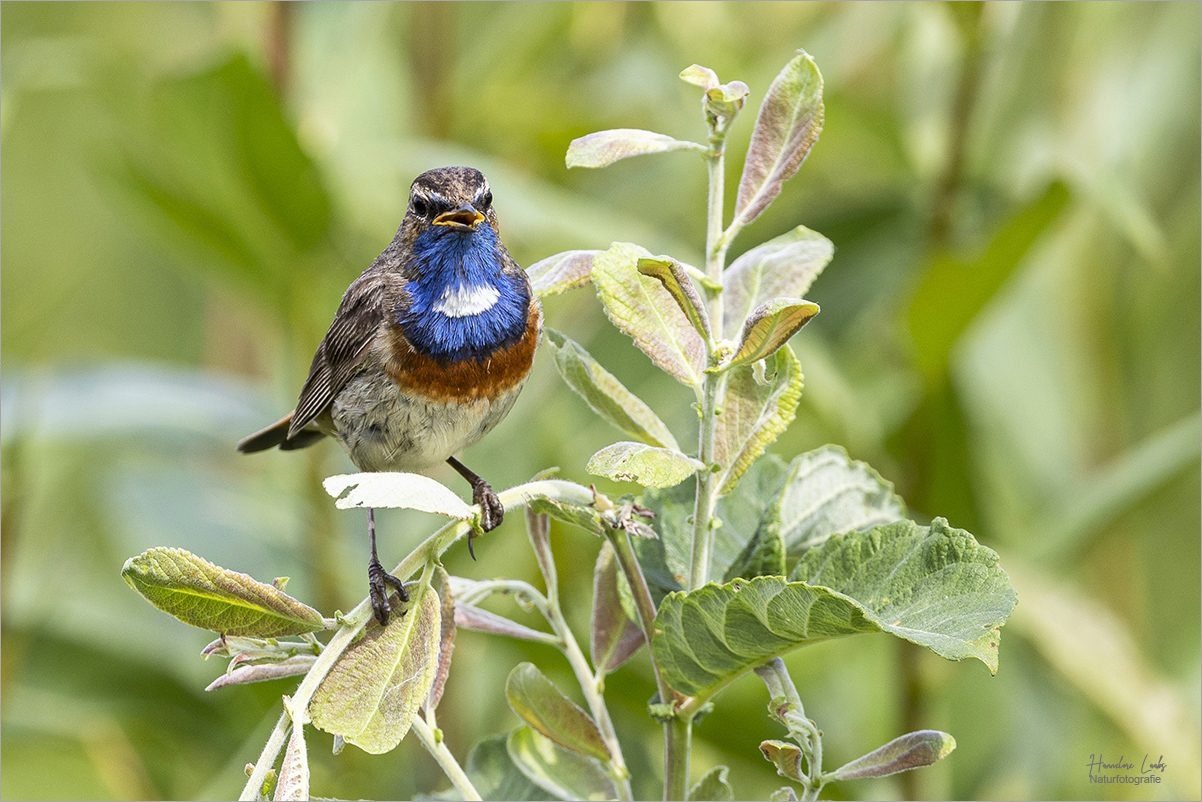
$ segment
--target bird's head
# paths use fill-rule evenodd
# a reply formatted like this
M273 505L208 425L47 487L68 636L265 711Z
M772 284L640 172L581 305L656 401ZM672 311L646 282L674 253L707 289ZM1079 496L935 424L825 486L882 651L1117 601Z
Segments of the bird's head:
M492 206L492 192L484 175L476 169L467 167L446 167L428 171L416 177L411 187L405 222L412 226L414 233L442 230L464 234L477 231L481 223L486 223L495 233L497 222Z

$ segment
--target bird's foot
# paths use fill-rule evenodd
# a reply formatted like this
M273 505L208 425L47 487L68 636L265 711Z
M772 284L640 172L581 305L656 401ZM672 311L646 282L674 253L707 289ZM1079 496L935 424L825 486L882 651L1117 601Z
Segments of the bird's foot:
M490 531L502 523L504 515L504 506L497 495L486 481L478 478L473 484L473 502L481 507L480 527L484 533Z
M400 579L385 571L380 562L374 556L369 560L368 571L370 600L375 617L382 626L387 626L392 610L392 606L388 598L388 587L390 586L396 590L402 603L408 602L409 598Z

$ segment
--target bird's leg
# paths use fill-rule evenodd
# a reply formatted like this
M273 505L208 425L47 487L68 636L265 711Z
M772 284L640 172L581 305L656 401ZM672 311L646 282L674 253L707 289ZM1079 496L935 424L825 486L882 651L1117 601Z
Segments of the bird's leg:
M502 522L504 514L504 508L499 498L487 482L454 457L449 457L446 462L471 484L473 491L473 502L481 507L481 516L480 523L481 529L485 532L492 530ZM472 535L469 535L469 552L472 552Z
M386 627L392 610L388 597L388 585L396 589L402 602L408 602L409 598L400 579L385 571L378 559L376 546L375 531L374 508L367 508L370 551L368 570L369 586L369 593L374 614L381 625Z

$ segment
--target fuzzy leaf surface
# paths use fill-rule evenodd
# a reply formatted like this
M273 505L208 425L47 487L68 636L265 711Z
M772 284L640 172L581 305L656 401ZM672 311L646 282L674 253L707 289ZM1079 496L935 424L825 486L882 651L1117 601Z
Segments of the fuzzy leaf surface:
M613 444L595 453L585 468L589 473L619 481L633 481L648 487L670 487L675 486L705 467L700 461L676 451L626 441Z
M869 528L905 518L907 513L904 501L893 492L893 486L865 463L852 460L841 447L826 446L798 456L791 464L775 505L780 534L790 555L795 556L824 542L830 535Z
M793 420L803 387L803 378L800 364L788 346L777 351L772 360L773 377L765 383L758 381L754 366L735 367L729 374L721 413L717 418L713 448L714 461L722 467L715 482L719 495L730 493L751 465Z
M557 687L532 663L522 662L512 670L506 681L506 697L512 709L528 725L560 746L575 753L606 761L610 759L609 751L596 725L587 713L561 693Z
M457 629L456 608L450 577L442 566L437 565L434 575L434 589L438 596L440 611L439 619L440 623L439 650L436 671L425 704L428 710L436 709L442 696L449 673Z
M927 528L905 520L867 531L835 536L803 557L787 582L782 577L760 577L670 594L660 605L652 647L666 680L681 693L707 698L743 673L793 649L829 638L864 632L885 631L928 648L949 660L975 657L996 673L999 630L1016 603L1015 593L993 550L978 545L968 532L952 528L938 518Z
M844 765L831 774L831 780L841 780L880 777L930 765L950 754L956 747L955 739L948 733L932 730L921 730L901 736L871 752Z
M768 357L775 353L801 328L820 312L819 305L801 299L775 298L757 307L744 325L737 349L725 367L747 365Z
M150 603L187 624L227 635L258 638L272 638L316 631L324 628L323 618L318 612L274 587L257 581L245 574L224 569L182 549L156 547L126 561L122 571L123 579Z
M500 615L471 604L460 603L455 606L455 625L460 628L474 631L539 642L546 642L548 633L538 631Z
M624 387L619 380L606 370L581 346L560 332L547 328L543 335L549 347L557 370L565 382L601 417L622 431L649 445L679 450L677 442L669 429L648 405Z
M618 798L616 787L597 760L569 751L530 727L523 726L510 733L507 744L509 755L512 761L531 782L562 800L614 800Z
M823 122L822 78L812 58L802 50L785 66L772 83L761 105L753 131L739 186L734 218L743 224L749 223L761 214L779 194L783 183L794 175L818 138Z
M576 139L570 143L565 160L567 167L601 168L633 156L680 150L691 150L704 153L707 149L698 143L677 140L666 135L640 129L612 129L593 133Z
M738 257L723 274L724 319L722 329L724 337L735 337L756 308L777 297L802 298L817 277L833 257L834 246L826 237L803 226L798 227L749 250Z
M277 802L288 800L308 800L310 795L309 783L310 775L303 725L294 722L281 765L279 775L273 798Z
M593 260L600 250L572 250L559 253L536 262L525 270L536 295L544 297L560 294L569 290L589 283Z
M335 735L371 754L383 754L395 748L406 735L419 708L427 699L438 668L441 625L439 596L430 586L420 586L403 616L395 617L383 628L373 618L368 624L362 638L347 649L342 658L332 668L315 693L310 706L313 725Z
M640 274L636 266L640 258L652 258L652 254L639 246L628 243L614 243L611 248L595 257L591 276L607 315L617 328L632 338L637 346L660 368L688 386L698 388L707 362L706 347L701 337L669 293L658 280Z
M366 472L354 474L330 476L322 482L327 493L336 499L335 506L340 510L360 507L412 509L441 515L460 520L467 520L474 515L472 508L452 491L437 481L419 474L400 472Z
M652 259L638 259L637 268L640 274L656 279L662 284L699 334L710 337L710 328L704 303L682 265L669 257L659 257Z

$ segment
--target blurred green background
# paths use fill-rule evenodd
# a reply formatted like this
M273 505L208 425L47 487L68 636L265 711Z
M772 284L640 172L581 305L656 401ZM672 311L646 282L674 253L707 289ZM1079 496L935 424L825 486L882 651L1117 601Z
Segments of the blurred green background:
M272 725L290 681L203 692L225 663L199 659L208 636L155 611L120 581L123 560L153 545L179 546L263 580L291 575L290 592L324 610L349 609L366 594L363 512L335 512L318 479L352 468L335 446L241 458L233 442L289 409L343 289L394 236L413 176L434 165L471 164L489 175L508 248L524 266L555 252L628 240L697 264L704 236L705 170L691 154L638 158L599 172L564 170L567 142L594 129L640 126L683 138L704 137L696 90L675 76L695 61L752 87L750 106L732 134L729 182L737 181L755 107L772 78L800 46L813 54L826 79L826 127L813 154L773 208L739 238L730 256L803 222L834 240L837 256L811 292L824 311L795 341L808 384L797 420L772 449L783 457L836 442L895 482L917 516L944 515L998 551L1020 594L994 679L979 664L951 664L882 635L826 643L788 657L809 714L823 727L831 768L918 726L951 731L959 749L937 767L893 778L832 786L831 796L879 798L1200 798L1200 216L1200 4L256 3L3 3L0 14L3 427L3 761L2 798L233 798ZM501 488L554 464L580 482L590 453L617 439L541 360L513 414L465 460ZM516 726L501 689L512 665L532 658L566 689L571 675L554 650L462 633L439 721L460 759L479 737ZM737 798L763 798L781 783L756 747L779 732L764 714L764 688L750 675L726 691L696 731L693 775L727 763ZM582 343L690 442L691 398L609 326L589 290L547 300L547 321ZM328 735L310 737L315 793L343 798L405 798L447 787L435 764L410 740L389 756L331 755ZM644 708L654 690L645 653L607 680L607 696L642 798L658 798L662 743ZM479 563L452 549L447 567L462 576L536 575L519 516L476 544ZM586 640L596 541L578 531L554 530L571 621ZM1160 786L1091 786L1086 765L1094 756L1165 759ZM381 515L383 560L392 565L436 524L429 516ZM450 469L435 476L467 494Z

